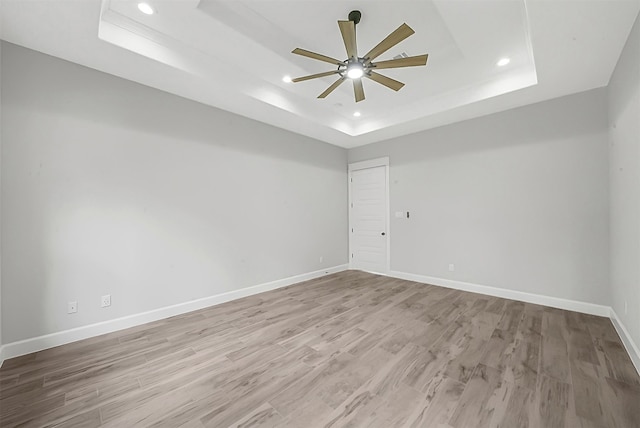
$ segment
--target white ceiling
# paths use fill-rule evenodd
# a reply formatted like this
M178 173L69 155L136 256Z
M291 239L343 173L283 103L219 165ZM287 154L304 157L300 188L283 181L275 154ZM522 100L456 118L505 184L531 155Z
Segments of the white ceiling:
M151 17L138 12L136 0L1 0L1 39L343 147L353 147L606 85L640 8L640 0L476 0L354 1L308 0L147 0L157 11ZM297 83L282 82L284 74L294 77L332 70L333 65L290 54L296 46L344 60L346 56L336 20L345 20L350 10L362 10L362 19L357 28L358 48L365 53L405 21L416 33L377 59L386 60L404 52L410 55L429 54L428 66L380 71L407 84L398 93L365 79L366 100L356 104L350 82L346 82L324 100L315 98L335 80L335 76ZM512 60L506 67L497 67L496 62L504 56Z

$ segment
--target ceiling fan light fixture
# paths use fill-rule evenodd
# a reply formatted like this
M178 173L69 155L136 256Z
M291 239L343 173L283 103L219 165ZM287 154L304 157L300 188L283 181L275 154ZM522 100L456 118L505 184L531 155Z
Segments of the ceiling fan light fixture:
M282 79L283 82L288 83L292 83L292 79L289 75L285 75Z
M359 63L352 63L347 67L347 71L346 73L348 78L352 79L356 79L361 78L364 74L364 70L361 64Z
M497 66L502 67L508 65L510 63L510 59L505 57L505 58L500 59L497 63Z
M360 117L361 115L362 114L358 111L357 111L353 113L353 116L356 117Z
M139 11L147 15L153 15L155 11L148 3L142 2L137 4Z

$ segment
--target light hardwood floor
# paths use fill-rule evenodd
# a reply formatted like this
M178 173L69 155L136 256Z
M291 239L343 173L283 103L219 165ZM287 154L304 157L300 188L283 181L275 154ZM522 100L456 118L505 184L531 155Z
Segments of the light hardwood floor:
M140 426L195 427L317 427L369 426L384 427L640 427L640 380L609 319L352 271L348 271L142 326L51 349L6 361L0 372L0 426L91 426L126 427Z

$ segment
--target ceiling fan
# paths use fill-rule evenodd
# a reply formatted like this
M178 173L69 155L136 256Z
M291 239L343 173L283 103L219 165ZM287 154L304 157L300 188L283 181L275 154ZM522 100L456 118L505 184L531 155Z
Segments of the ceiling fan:
M356 10L349 13L347 21L338 21L339 26L348 57L346 60L340 60L299 48L294 49L292 53L333 64L337 66L336 70L295 78L291 82L299 82L329 76L336 74L341 77L317 97L325 98L347 79L352 79L354 88L355 101L359 102L365 99L363 84L361 78L367 78L396 91L400 90L405 84L378 73L375 70L426 65L428 54L375 62L373 60L414 33L414 31L405 22L363 56L358 56L356 37L356 25L360 22L361 12Z

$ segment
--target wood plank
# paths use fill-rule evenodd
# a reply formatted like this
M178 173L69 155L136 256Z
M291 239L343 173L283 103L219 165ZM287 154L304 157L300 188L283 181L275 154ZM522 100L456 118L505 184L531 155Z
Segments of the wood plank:
M270 428L275 427L281 424L282 418L269 403L265 403L236 422L230 425L230 428L246 428L259 426L265 428Z
M409 418L410 426L414 427L428 426L430 423L433 426L443 426L448 423L460 401L465 385L455 380L445 377L436 378L425 388L427 397L428 406L425 412L422 407L414 407L412 414Z
M534 391L526 387L520 386L515 386L510 396L507 404L499 418L496 416L499 414L494 415L493 420L500 420L500 426L509 427L534 427L532 419L531 410L535 395Z
M617 341L612 341L599 338L594 339L596 352L601 366L606 368L609 377L633 385L640 385L640 378L634 368L630 358L621 342Z
M491 367L479 364L468 382L449 422L450 425L457 428L463 428L473 426L487 426L491 420L492 409L486 405L490 399L497 390L502 386L501 375L500 371Z
M546 337L543 333L541 344L541 373L545 375L553 378L560 382L566 383L570 383L570 372L567 345L563 338L551 335Z
M571 360L571 370L573 390L573 397L576 415L598 426L604 426L606 418L608 420L607 410L601 404L601 387L598 372L599 368L591 363L578 360Z
M527 323L524 318L517 331L513 345L501 359L504 373L504 379L515 385L527 388L535 391L537 382L538 374L540 363L541 335L528 327Z
M579 426L573 412L573 395L571 385L542 374L539 376L538 385L536 392L536 404L532 419L535 421L533 426L549 427L564 427Z

